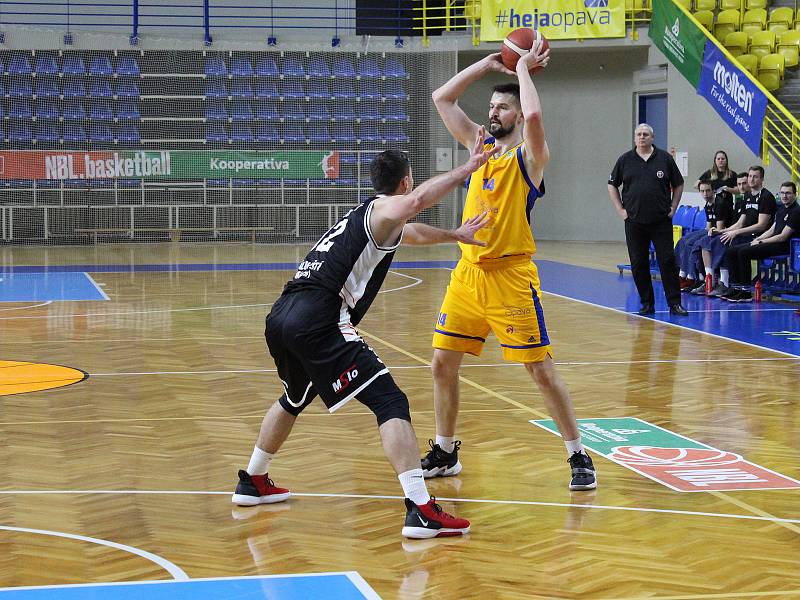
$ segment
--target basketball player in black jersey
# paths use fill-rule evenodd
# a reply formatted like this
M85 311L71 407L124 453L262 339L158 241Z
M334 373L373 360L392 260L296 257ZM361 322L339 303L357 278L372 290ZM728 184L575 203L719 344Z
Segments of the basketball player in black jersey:
M318 394L332 413L354 397L376 414L384 450L403 487L407 512L402 534L415 539L468 533L470 522L445 513L428 494L422 472L415 433L411 425L408 400L391 377L389 370L355 330L379 291L401 239L413 245L451 241L479 244L473 234L486 223L486 214L473 216L456 230L448 231L406 221L439 201L488 160L494 150L484 150L484 131L481 127L469 160L463 165L431 179L413 190L413 175L405 154L392 150L380 153L370 164L371 181L377 195L354 208L321 237L301 263L267 317L265 337L285 391L266 413L248 468L239 472L239 481L231 501L246 506L284 501L291 495L287 489L276 487L267 474L270 461L288 436L298 415Z

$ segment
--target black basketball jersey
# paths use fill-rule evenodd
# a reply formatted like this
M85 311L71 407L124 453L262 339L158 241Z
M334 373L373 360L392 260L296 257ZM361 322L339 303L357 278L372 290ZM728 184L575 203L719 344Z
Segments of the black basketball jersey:
M364 316L382 285L402 236L392 246L382 247L373 238L369 225L369 220L375 196L351 210L319 239L299 265L293 279L285 285L284 294L310 289L321 289L329 291L342 300L342 311L348 311L350 324L356 325ZM342 321L347 315L342 314Z

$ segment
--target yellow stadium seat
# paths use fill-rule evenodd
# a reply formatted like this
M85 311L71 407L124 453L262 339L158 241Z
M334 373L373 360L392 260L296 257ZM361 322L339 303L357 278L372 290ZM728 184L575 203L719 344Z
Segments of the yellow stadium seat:
M720 3L720 10L737 10L741 9L742 5L741 0L720 0L719 5Z
M785 67L796 67L800 62L800 31L787 31L782 34L777 45L777 52L785 57Z
M759 70L758 65L759 60L756 56L749 54L743 54L735 58L740 64L742 68L750 72L753 76L757 78Z
M767 13L765 9L761 8L754 9L750 9L745 12L742 21L742 31L757 30L762 30L766 28L767 18Z
M725 48L734 56L738 56L746 53L749 45L749 41L747 33L743 32L731 32L725 37L724 44Z
M731 9L720 11L717 16L717 21L714 28L714 34L717 39L721 41L725 40L728 34L739 30L740 22L740 11Z
M757 31L759 32L754 32L750 40L749 53L760 57L774 53L776 45L776 37L774 32L770 31Z
M694 13L693 15L698 22L710 32L714 31L713 30L713 26L714 16L713 12L706 10L702 10Z
M680 5L687 10L691 12L692 6L692 0L676 0L676 3Z
M708 10L709 11L714 11L716 8L716 0L695 0L694 2L695 10L698 11Z
M783 55L779 54L770 54L760 58L759 67L759 76L765 71L773 70L778 72L781 83L783 79L785 67L785 59Z
M771 31L778 33L789 30L792 26L794 19L794 12L792 8L788 7L779 7L771 12L767 28Z
M781 86L780 78L776 71L770 70L760 71L759 70L758 81L770 92L778 90Z
M745 5L747 9L764 9L768 6L769 2L768 0L746 0Z

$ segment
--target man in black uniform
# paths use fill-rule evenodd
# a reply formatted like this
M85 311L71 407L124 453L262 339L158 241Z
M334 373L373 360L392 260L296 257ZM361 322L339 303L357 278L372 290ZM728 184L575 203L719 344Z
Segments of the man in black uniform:
M655 313L655 301L649 265L649 244L654 245L666 298L671 314L684 316L689 313L682 307L678 270L673 249L672 224L671 219L680 201L684 181L671 155L653 145L654 136L652 126L642 122L635 130L635 148L619 157L608 180L608 192L614 208L625 223L625 232L632 273L641 301L640 315L650 315ZM619 191L619 185L623 186L622 198Z
M424 538L468 533L470 522L445 513L427 492L417 450L417 440L411 424L408 401L383 363L354 328L364 316L380 288L403 236L417 244L458 241L480 245L473 234L486 223L486 214L473 216L453 232L415 223L405 222L440 200L488 160L494 149L484 151L482 127L469 160L464 165L428 181L415 190L410 166L404 154L392 150L379 153L370 166L370 176L377 195L351 210L315 243L267 317L265 334L270 353L274 359L285 392L266 414L247 469L239 471L239 482L231 501L248 506L287 500L290 491L276 487L267 474L270 461L288 436L298 415L318 394L332 413L354 397L375 413L385 453L397 473L404 492L407 512L402 534L407 537Z

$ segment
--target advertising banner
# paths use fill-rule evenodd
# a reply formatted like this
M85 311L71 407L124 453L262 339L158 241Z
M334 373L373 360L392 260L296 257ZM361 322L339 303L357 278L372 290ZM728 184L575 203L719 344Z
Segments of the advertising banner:
M649 36L654 43L693 86L697 87L707 39L705 32L699 27L670 0L653 0L653 9L649 32Z
M767 97L749 78L740 68L726 58L716 45L708 41L706 47L702 70L697 92L708 101L733 132L737 134L756 155L760 155L762 135L767 103Z
M539 30L549 40L565 39L579 39L625 37L625 0L541 0L534 3L521 0L483 0L481 18L481 41L501 41L513 30L526 27Z
M239 151L186 151L178 150L156 151L49 151L0 151L0 179L37 179L41 180L134 178L139 179L197 179L234 177L243 178L337 178L339 174L339 153L335 151L295 151L277 152Z

